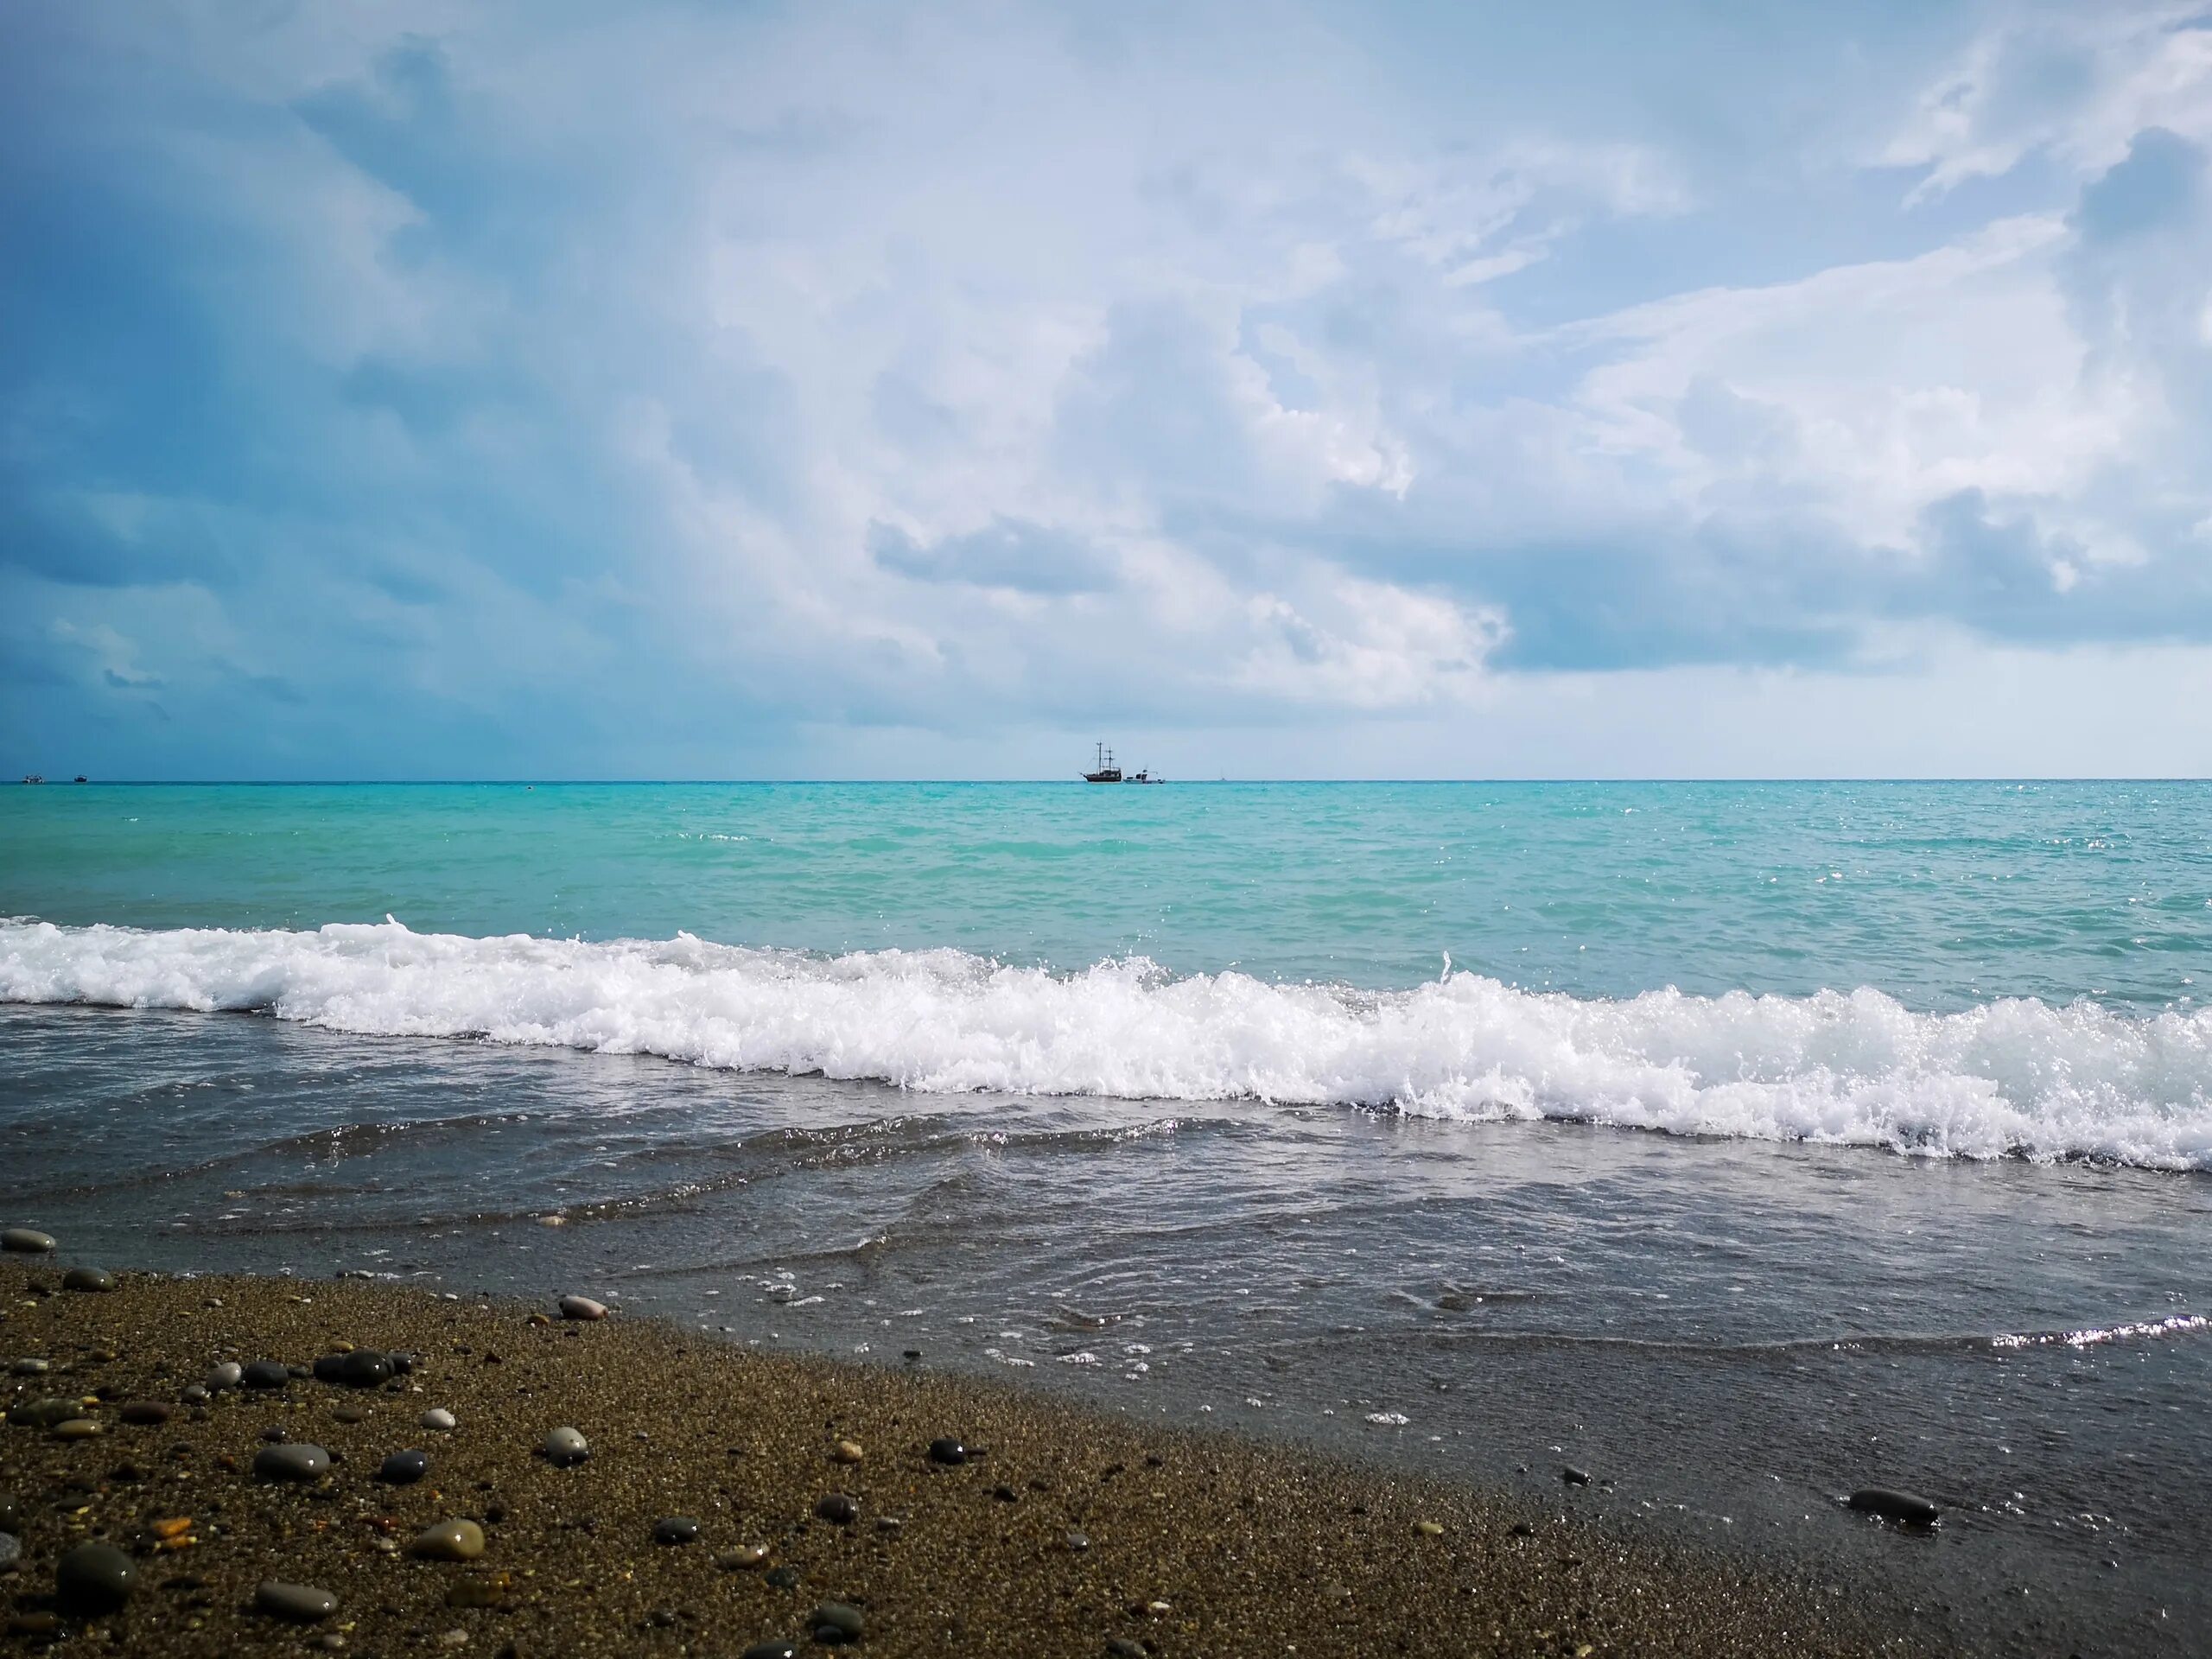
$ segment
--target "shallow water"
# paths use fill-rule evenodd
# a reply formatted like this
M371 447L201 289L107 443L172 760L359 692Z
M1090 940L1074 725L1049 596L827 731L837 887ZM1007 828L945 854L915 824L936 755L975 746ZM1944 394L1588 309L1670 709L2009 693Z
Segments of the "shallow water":
M1183 1423L1300 1436L1831 1568L1841 1592L1894 1600L1942 1633L2025 1652L2202 1652L2212 1606L2199 1567L2212 1537L2212 1029L2196 980L2211 957L2202 786L1728 786L1538 790L771 791L25 791L0 803L0 1135L10 1212L118 1265L366 1272L463 1288L582 1288L741 1339L978 1369ZM1844 1512L1839 1495L1869 1482L1920 1489L1948 1510L1937 1534L1913 1538Z

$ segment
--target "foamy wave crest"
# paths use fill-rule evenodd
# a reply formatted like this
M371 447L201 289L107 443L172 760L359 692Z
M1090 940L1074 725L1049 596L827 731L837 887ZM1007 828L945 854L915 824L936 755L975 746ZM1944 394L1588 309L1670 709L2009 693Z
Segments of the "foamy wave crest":
M1918 1014L1869 988L1801 998L1655 992L1621 1001L1529 993L1471 973L1389 994L1266 982L1236 972L1174 978L1143 959L1105 962L1072 976L1001 965L956 950L862 952L830 959L677 939L603 943L415 934L402 925L327 926L314 932L78 928L0 922L0 1001L259 1012L353 1033L454 1037L666 1057L715 1067L878 1080L911 1090L1381 1105L1447 1119L1562 1118L1690 1134L1872 1145L1929 1155L2093 1157L2180 1170L2212 1167L2212 1009L2142 1016L2013 998L1948 1014Z

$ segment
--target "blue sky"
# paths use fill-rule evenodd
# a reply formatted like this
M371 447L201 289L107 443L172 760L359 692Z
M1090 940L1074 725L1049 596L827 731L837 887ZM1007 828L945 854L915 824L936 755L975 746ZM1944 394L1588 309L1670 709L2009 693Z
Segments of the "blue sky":
M2206 5L1563 4L302 5L10 6L0 46L0 766L130 776L1060 776L1098 735L1172 776L2193 773L2212 771L2212 17Z

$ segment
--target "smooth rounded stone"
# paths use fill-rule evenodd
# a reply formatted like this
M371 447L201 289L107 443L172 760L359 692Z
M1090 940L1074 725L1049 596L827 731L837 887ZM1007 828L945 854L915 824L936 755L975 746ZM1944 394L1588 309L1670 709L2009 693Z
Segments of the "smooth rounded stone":
M765 1564L770 1553L768 1545L757 1543L715 1552L712 1561L718 1569L727 1572L757 1569Z
M340 1603L334 1593L318 1587L265 1580L256 1586L254 1604L258 1610L278 1618L301 1623L315 1623L326 1618L336 1611Z
M97 1421L82 1417L73 1417L55 1425L50 1432L54 1439L67 1440L78 1440L97 1437L103 1432L101 1426Z
M542 1444L542 1451L546 1459L556 1466L566 1467L580 1464L591 1455L588 1443L580 1431L569 1427L556 1428L547 1433Z
M22 1548L18 1537L12 1532L0 1531L0 1575L14 1572L20 1562Z
M1149 1652L1141 1643L1130 1638L1116 1637L1107 1640L1105 1652L1114 1659L1149 1659Z
M849 1604L826 1600L814 1611L809 1624L816 1640L827 1645L832 1645L858 1641L864 1632L865 1620L861 1610Z
M958 1465L968 1462L969 1452L962 1441L953 1437L941 1437L931 1441L928 1448L928 1455L931 1461L943 1465Z
M770 1569L764 1576L765 1581L771 1586L779 1589L795 1588L801 1580L802 1575L798 1568L787 1564Z
M1571 1485L1586 1486L1591 1484L1592 1478L1589 1472L1575 1465L1564 1465L1561 1471L1561 1478L1564 1483Z
M1423 1519L1414 1522L1414 1530L1420 1535L1428 1537L1438 1537L1443 1535L1445 1529L1441 1524L1433 1520Z
M174 1414L174 1408L162 1402L143 1400L134 1400L124 1403L118 1414L124 1423L139 1426L157 1426L166 1423Z
M205 1380L205 1387L212 1393L238 1388L242 1385L244 1378L244 1367L237 1361L220 1363L211 1369Z
M291 1378L290 1368L281 1363L266 1359L245 1363L240 1373L242 1383L245 1388L261 1389L281 1389L287 1386Z
M457 1421L453 1413L442 1408L433 1408L424 1412L418 1421L419 1427L438 1432L452 1432L457 1426Z
M858 1516L858 1505L853 1498L844 1493L831 1493L823 1497L815 1506L814 1514L819 1518L840 1525L849 1525Z
M655 1542L664 1545L679 1545L690 1543L698 1538L701 1529L698 1521L690 1516L673 1516L660 1518L654 1522L652 1533Z
M0 1249L11 1253L43 1254L50 1253L57 1249L57 1241L51 1235L29 1228L13 1227L0 1230Z
M110 1293L118 1287L113 1274L102 1270L82 1266L67 1270L62 1281L62 1287L67 1291L85 1293Z
M212 1396L209 1389L202 1383L192 1383L180 1390L180 1398L188 1405L204 1405Z
M1847 1503L1852 1510L1916 1526L1934 1525L1940 1516L1940 1510L1935 1503L1920 1497L1892 1489L1872 1487L1853 1491Z
M389 1357L374 1350L357 1349L326 1355L315 1361L313 1371L316 1380L351 1388L372 1388L380 1386L394 1374Z
M832 1459L839 1464L853 1465L861 1464L864 1459L864 1452L860 1443L849 1440L839 1440L832 1450Z
M44 1375L51 1370L50 1362L44 1357L26 1357L17 1358L10 1365L12 1375L22 1376Z
M333 1420L341 1424L358 1425L367 1421L371 1414L369 1408L363 1406L349 1403L334 1407L331 1414Z
M331 1465L330 1455L323 1447L308 1443L267 1444L256 1453L251 1468L256 1478L264 1481L304 1483L317 1481L329 1471Z
M271 1443L284 1443L289 1441L292 1437L288 1428L280 1424L265 1426L259 1432L259 1437L263 1441Z
M1070 1530L1065 1536L1065 1548L1071 1553L1083 1553L1090 1549L1090 1539L1082 1531Z
M60 1556L56 1567L56 1598L64 1608L90 1612L111 1611L125 1605L133 1589L137 1572L130 1555L112 1546L97 1541L76 1545Z
M429 1471L429 1459L425 1453L418 1450L406 1449L392 1452L384 1459L377 1472L377 1479L386 1484L398 1485L412 1484L424 1478Z
M742 1650L739 1659L798 1659L798 1649L795 1644L784 1641L772 1639L753 1643Z
M606 1305L592 1298L574 1294L561 1296L556 1306L561 1317L566 1320L594 1321L607 1319L610 1311Z
M49 1430L62 1422L81 1416L83 1408L77 1401L48 1397L21 1402L10 1408L7 1419L10 1425Z
M420 1532L412 1541L410 1553L425 1559L454 1561L474 1560L483 1554L486 1541L482 1530L474 1522L459 1517L436 1522Z

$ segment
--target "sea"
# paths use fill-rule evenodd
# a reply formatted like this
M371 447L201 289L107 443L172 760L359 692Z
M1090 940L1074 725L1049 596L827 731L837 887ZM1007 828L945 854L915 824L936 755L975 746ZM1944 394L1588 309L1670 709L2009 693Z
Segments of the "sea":
M0 1215L61 1234L75 1258L118 1267L360 1274L457 1294L583 1291L735 1343L986 1374L1176 1427L1260 1435L1503 1491L1529 1507L1769 1560L1948 1646L2027 1654L2212 1653L2212 785L2196 782L1084 785L52 785L0 791ZM1939 1527L1910 1533L1846 1509L1851 1490L1904 1487L1943 1507Z

